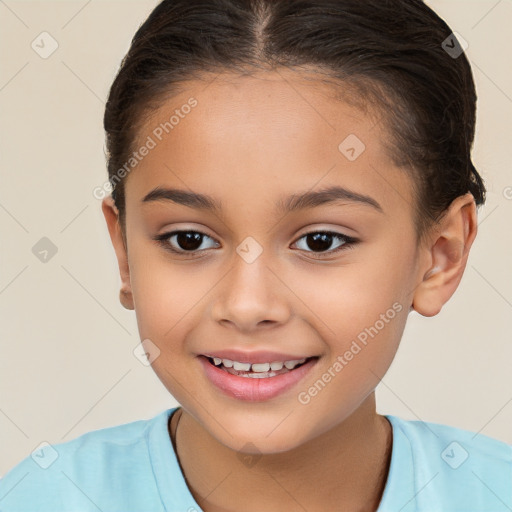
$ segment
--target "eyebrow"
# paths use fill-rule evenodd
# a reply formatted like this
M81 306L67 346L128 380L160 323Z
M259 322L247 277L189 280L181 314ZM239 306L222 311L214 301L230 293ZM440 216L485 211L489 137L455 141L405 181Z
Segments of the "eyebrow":
M289 212L316 207L337 202L339 201L357 203L369 206L382 213L384 213L380 204L372 197L355 192L339 186L333 186L317 191L308 191L298 194L294 194L285 198L281 198L276 205L276 209L277 213ZM192 208L220 212L222 209L222 203L211 196L179 189L162 187L158 186L151 191L142 199L141 203L147 203L157 201L169 201Z

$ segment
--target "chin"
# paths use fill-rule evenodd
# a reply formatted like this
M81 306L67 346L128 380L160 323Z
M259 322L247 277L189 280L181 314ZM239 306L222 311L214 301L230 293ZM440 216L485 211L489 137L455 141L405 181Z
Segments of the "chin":
M231 425L225 431L218 423L209 421L204 426L216 440L233 451L255 455L265 455L281 453L293 450L309 440L310 436L304 429L304 425L298 425L294 420L287 421L281 416L277 418L253 418L249 417L239 418L230 422L228 418L224 418L219 422L223 425Z

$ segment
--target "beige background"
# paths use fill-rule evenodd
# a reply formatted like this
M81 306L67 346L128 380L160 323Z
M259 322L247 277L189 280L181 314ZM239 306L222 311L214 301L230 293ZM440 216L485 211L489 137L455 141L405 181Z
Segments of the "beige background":
M55 443L66 441L92 430L152 416L176 403L150 369L142 364L132 353L139 341L134 313L124 310L118 302L119 280L115 257L94 188L106 182L102 120L104 102L112 79L134 33L157 1L87 1L35 2L0 0L1 65L0 70L0 238L0 476L44 441ZM378 412L452 425L492 436L512 444L512 341L510 333L512 306L512 142L511 1L432 1L427 2L470 44L467 53L473 67L479 98L478 124L474 154L476 165L482 172L488 188L488 203L479 213L479 233L460 287L439 315L430 319L412 313L394 363L377 390ZM49 32L60 47L44 60L30 46L43 30ZM59 251L44 264L32 253L32 248L43 236L49 238Z

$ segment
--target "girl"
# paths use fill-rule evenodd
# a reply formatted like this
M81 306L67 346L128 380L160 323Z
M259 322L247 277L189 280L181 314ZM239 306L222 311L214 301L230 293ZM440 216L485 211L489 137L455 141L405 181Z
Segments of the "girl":
M474 138L476 94L470 66L459 41L444 21L420 0L185 0L163 0L137 32L110 91L104 118L112 194L101 204L120 269L122 305L135 311L145 356L166 388L182 404L153 418L90 432L66 443L45 446L12 469L0 483L1 511L162 511L185 512L328 511L503 511L512 509L512 447L500 441L449 426L376 414L375 389L395 356L410 311L434 317L458 288L477 229L476 207L485 201L485 187L469 155Z

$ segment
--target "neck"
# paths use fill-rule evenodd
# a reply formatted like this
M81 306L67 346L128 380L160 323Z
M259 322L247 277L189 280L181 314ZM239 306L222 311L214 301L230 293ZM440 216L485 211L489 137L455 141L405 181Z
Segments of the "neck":
M375 512L382 496L390 463L392 440L392 429L387 419L375 413L375 397L373 392L352 415L332 429L300 446L282 453L258 455L256 464L242 464L239 453L223 445L214 438L184 410L180 419L176 442L179 461L191 493L204 512L226 512L239 510L242 499L244 511L253 512L264 510L270 512L286 510L311 511L337 510Z

